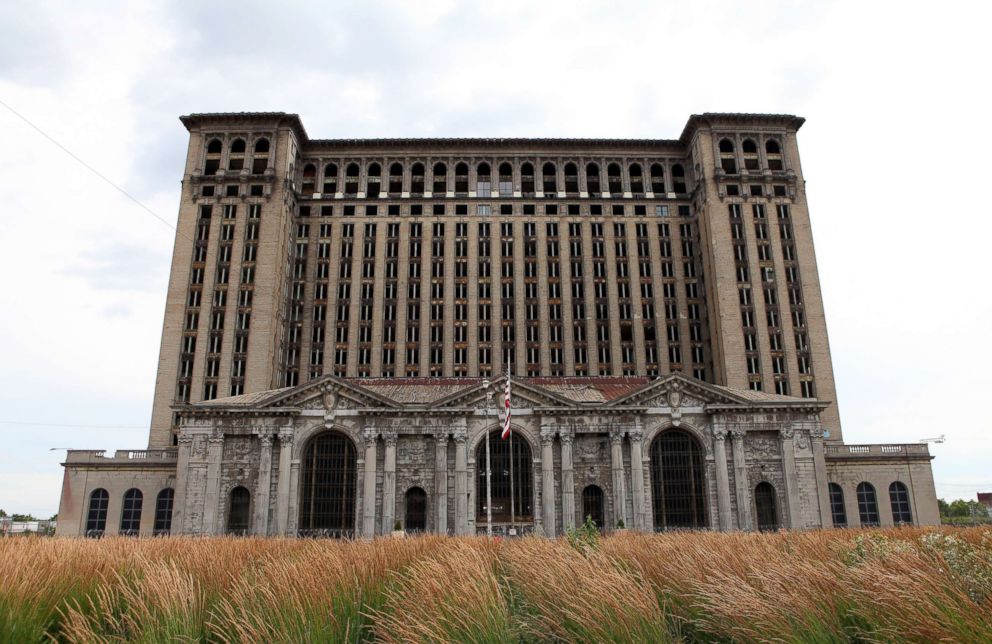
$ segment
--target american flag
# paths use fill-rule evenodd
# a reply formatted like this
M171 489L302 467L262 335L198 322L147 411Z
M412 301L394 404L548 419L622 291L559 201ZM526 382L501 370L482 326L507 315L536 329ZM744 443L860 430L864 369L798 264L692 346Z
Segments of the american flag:
M504 403L503 426L501 438L505 439L509 437L511 429L511 383L509 370L508 369L504 392Z

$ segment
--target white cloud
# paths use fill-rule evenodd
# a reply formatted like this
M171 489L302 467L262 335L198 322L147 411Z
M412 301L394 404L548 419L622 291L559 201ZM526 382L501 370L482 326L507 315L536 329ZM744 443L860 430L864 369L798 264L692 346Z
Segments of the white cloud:
M992 311L985 246L992 228L983 195L985 154L992 137L982 125L990 107L986 61L992 58L983 30L992 12L985 4L776 2L755 5L727 2L506 2L491 5L435 0L425 3L194 4L159 2L80 5L52 2L4 8L0 28L0 97L166 218L175 220L186 141L178 114L214 110L299 111L311 136L574 136L677 137L689 113L704 111L794 112L808 118L800 137L845 435L849 442L910 441L946 433L948 442L934 447L934 473L942 496L973 496L969 483L990 483L991 423L974 411L989 394L992 345L984 334ZM149 417L173 233L0 107L4 154L0 154L0 201L4 206L0 253L3 294L0 305L0 420L144 426ZM146 439L142 430L71 430L2 424L5 462L17 465L0 483L0 507L50 515L56 508L62 475L47 447L141 447Z

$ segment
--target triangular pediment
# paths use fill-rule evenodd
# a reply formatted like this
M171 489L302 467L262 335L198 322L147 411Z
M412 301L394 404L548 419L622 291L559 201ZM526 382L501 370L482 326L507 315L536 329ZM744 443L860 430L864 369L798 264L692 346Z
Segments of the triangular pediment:
M282 390L279 395L265 401L262 406L266 408L293 407L305 409L325 409L329 410L340 409L377 407L390 408L397 408L401 406L392 399L369 390L349 380L327 375L287 390Z
M577 406L575 402L546 390L538 385L514 378L511 383L511 399L514 407L573 407ZM478 384L474 384L437 401L432 405L436 407L463 408L485 407L486 402L486 389L481 380ZM492 406L501 406L506 377L502 376L490 381L489 391L492 392Z
M675 373L652 381L637 390L613 400L605 406L614 407L634 406L641 407L696 408L711 404L747 405L748 401L702 381L688 377L680 373Z

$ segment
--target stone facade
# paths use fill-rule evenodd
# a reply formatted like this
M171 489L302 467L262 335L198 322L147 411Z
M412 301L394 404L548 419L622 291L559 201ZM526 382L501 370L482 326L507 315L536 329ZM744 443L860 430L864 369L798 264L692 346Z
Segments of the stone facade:
M559 534L593 513L602 525L647 530L691 527L736 530L938 521L926 445L845 445L842 436L797 139L803 118L788 115L710 114L692 115L678 139L310 139L297 116L278 112L182 116L190 134L147 451L116 452L69 451L58 528L65 535L106 532L371 536L390 532L397 521L435 532L465 534L481 530L481 451L497 420L486 412L483 382L509 370L514 381L514 448L496 442L497 460L514 472L497 471L496 528ZM499 487L512 479L522 496Z
M715 386L674 374L662 379L629 378L515 379L513 383L513 438L526 446L528 470L517 477L530 483L529 506L512 524L504 517L493 524L497 534L515 529L554 537L582 522L584 491L592 484L602 491L601 523L647 531L680 527L727 530L786 528L807 529L834 526L827 483L840 483L846 500L847 525L859 526L857 485L867 480L875 486L881 526L894 523L886 490L897 480L909 488L913 523L936 523L937 511L926 445L851 446L826 443L819 415L826 404L810 400ZM499 426L494 407L487 408L487 392L502 390L502 378L486 387L480 379L440 379L435 381L351 380L327 376L297 387L200 403L185 411L176 450L117 454L112 459L84 451L70 453L58 531L66 535L86 533L86 501L96 488L112 492L105 531L113 534L120 517L119 501L125 489L138 486L149 500L163 487L176 489L171 533L220 534L231 531L231 491L242 486L250 495L249 525L236 531L262 535L377 536L392 532L395 521L408 525L407 492L416 488L427 493L423 530L451 534L472 534L487 529L481 508L484 439ZM355 461L346 468L355 492L345 524L317 530L300 527L307 446L327 433L342 435L354 446ZM654 450L655 441L669 432L684 432L700 451L701 518L690 526L666 524L664 502L654 497L664 473L663 450ZM770 483L774 502L762 525L755 490L762 483ZM142 534L151 534L155 509L147 504L142 511Z

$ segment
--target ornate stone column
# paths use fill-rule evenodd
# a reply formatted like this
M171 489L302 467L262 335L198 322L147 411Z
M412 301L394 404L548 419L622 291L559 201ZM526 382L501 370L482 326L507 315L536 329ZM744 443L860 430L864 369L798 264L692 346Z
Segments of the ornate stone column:
M624 434L622 429L610 430L613 498L614 512L614 525L619 519L623 521L625 527L628 523L625 500L626 496L622 446Z
M714 460L717 488L717 499L719 526L721 531L728 531L731 527L731 515L729 481L725 440L727 435L727 430L722 427L714 427L712 431L714 452Z
M278 435L280 446L278 478L277 482L276 527L276 534L285 536L288 532L288 526L291 470L294 433L291 428L279 429Z
M540 437L542 448L541 460L542 472L542 497L544 532L546 536L553 538L556 534L554 481L553 458L553 449L554 431L549 428L542 428Z
M448 443L449 439L447 430L442 430L434 436L436 440L435 453L435 498L436 532L442 534L447 534L447 509L448 505L447 486L448 479L447 458Z
M222 521L218 519L220 500L220 474L223 455L223 447L224 439L223 435L215 435L208 438L206 488L205 492L203 522L203 530L205 534L217 534L223 530Z
M268 430L262 429L259 434L260 453L258 479L255 497L255 534L261 536L268 536L268 518L271 482L272 435Z
M748 479L744 441L746 429L742 427L732 427L731 432L733 443L733 456L735 479L735 487L737 506L738 529L748 531L753 530L753 524L751 515L750 492L750 487Z
M376 460L377 434L374 428L366 428L363 433L365 452L363 491L363 508L362 535L369 539L375 537L376 497Z
M463 430L454 433L456 455L455 462L455 531L457 535L464 535L468 533L468 491L467 468L467 433Z
M561 429L559 433L561 444L561 487L563 523L563 529L575 528L575 518L576 514L575 501L574 467L573 462L573 431L569 429Z
M397 433L392 431L383 433L385 449L383 480L383 513L382 534L389 534L393 529L395 517L396 496L396 455Z
M634 530L645 530L647 526L643 468L642 431L638 429L628 435L631 446L631 473L634 511L633 526Z
M800 510L794 441L794 429L790 424L780 428L780 435L783 464L784 479L787 497L789 528L798 529L802 527L802 522Z

